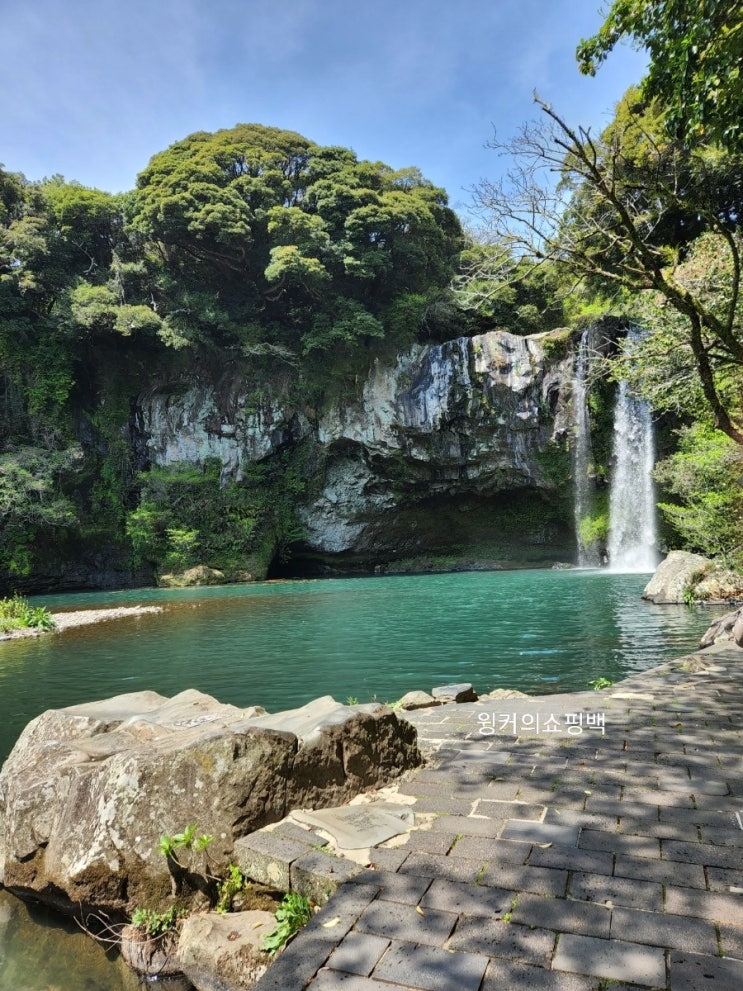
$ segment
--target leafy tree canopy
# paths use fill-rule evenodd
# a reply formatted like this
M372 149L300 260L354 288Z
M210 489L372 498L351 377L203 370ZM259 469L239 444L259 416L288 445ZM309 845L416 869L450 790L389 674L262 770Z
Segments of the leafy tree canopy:
M596 35L579 43L577 54L581 72L592 75L622 39L628 38L648 51L650 58L649 72L643 86L644 96L662 101L668 133L684 145L717 144L730 151L743 151L743 15L738 0L614 0L603 24Z
M304 352L325 347L339 336L345 338L348 307L361 315L355 340L369 337L367 328L387 325L388 310L402 294L434 294L446 287L454 271L461 232L444 192L425 180L417 169L394 170L382 163L359 161L349 149L317 146L296 133L249 123L211 133L198 132L155 156L139 178L137 192L128 204L131 233L156 246L161 258L160 279L150 281L151 296L173 343L212 339L255 347L257 326L264 342Z

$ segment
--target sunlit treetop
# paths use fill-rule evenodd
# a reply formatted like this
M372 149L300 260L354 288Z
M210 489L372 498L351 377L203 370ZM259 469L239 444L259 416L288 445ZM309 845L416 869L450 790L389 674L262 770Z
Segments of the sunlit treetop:
M582 73L593 75L619 42L626 39L647 50L650 60L648 73L643 85L643 96L660 100L666 111L665 121L669 134L684 145L715 144L729 151L743 152L743 4L738 0L614 0L603 24L594 36L581 42L576 52Z

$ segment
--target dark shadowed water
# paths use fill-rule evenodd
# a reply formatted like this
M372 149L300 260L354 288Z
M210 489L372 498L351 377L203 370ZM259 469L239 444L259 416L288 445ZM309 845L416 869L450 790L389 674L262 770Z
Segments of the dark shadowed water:
M138 604L163 604L165 613L99 624L41 638L0 643L0 759L4 759L26 723L42 710L149 688L168 695L194 687L238 706L261 704L271 712L297 706L327 693L342 701L393 701L408 691L453 682L470 681L478 692L505 687L536 694L582 689L599 676L616 681L694 648L713 611L643 603L639 597L648 575L579 571L516 571L318 581L293 581L197 590L142 590L117 593L46 597L35 600L55 610ZM102 953L96 966L71 937L27 916L12 916L0 900L0 990L123 991L132 984ZM35 954L31 945L40 937L57 963L53 975L18 977Z

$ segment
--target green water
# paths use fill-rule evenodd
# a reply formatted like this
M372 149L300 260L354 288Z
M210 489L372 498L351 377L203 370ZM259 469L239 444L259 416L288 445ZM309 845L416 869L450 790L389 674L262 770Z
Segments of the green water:
M258 703L273 711L297 706L323 694L346 699L393 701L409 690L467 680L481 693L500 686L540 694L585 688L589 681L602 676L615 681L692 649L711 619L712 611L643 603L639 597L648 576L578 571L518 571L320 581L294 581L201 590L142 590L117 593L46 597L35 600L55 610L138 604L164 605L165 613L100 624L38 639L0 642L0 759L4 759L24 725L42 710L148 688L168 695L194 687L240 707ZM66 934L44 925L45 945L55 936L56 977L31 978L28 989L124 991L128 978L103 957L105 981L86 954L84 962ZM0 989L26 987L13 978L29 953L31 922L4 926L0 902Z

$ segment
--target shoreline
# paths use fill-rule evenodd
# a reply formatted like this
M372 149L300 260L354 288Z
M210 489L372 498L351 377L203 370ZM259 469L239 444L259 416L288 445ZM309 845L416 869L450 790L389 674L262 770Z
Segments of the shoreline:
M139 606L103 608L54 613L51 614L56 624L55 628L48 630L33 628L21 628L4 633L0 633L0 642L9 640L22 639L47 635L62 632L68 629L95 624L112 620L148 614L165 612L164 606Z

